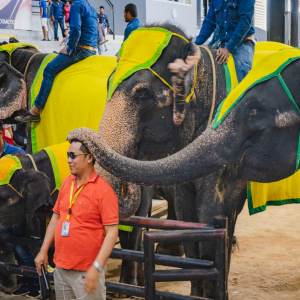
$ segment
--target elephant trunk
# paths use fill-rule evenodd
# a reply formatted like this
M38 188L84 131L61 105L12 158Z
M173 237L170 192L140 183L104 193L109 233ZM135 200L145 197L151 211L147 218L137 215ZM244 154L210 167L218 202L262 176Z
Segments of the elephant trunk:
M233 163L228 161L228 157L238 157L238 153L234 153L236 148L232 145L228 146L226 141L231 140L238 140L234 135L234 131L219 129L219 127L215 130L210 128L206 131L192 143L182 150L171 156L160 160L149 162L132 160L113 151L107 144L101 136L91 129L83 128L76 129L69 133L68 139L76 138L82 141L89 149L99 164L108 171L114 175L127 181L139 184L152 185L171 185L195 179L212 172L221 166ZM232 134L234 137L227 137Z

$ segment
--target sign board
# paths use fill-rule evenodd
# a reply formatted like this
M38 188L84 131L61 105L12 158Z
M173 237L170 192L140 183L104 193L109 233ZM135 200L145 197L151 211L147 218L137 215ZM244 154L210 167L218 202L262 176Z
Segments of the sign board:
M15 29L28 30L32 30L32 7L31 0L0 0L0 29Z

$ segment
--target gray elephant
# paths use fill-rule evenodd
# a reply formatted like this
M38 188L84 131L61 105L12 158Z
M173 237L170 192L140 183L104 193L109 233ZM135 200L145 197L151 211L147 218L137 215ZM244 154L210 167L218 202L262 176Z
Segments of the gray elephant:
M226 113L222 122L209 128L192 143L179 152L169 157L153 162L142 162L123 157L113 151L97 133L86 129L79 129L70 133L69 138L78 138L87 143L89 148L103 167L113 174L131 182L150 185L167 185L184 183L192 180L201 181L208 176L219 177L217 186L218 194L222 196L217 201L213 196L208 200L211 207L223 206L223 212L229 212L231 218L238 215L245 202L245 186L247 181L252 181L266 183L281 180L294 174L299 168L299 148L300 112L299 81L300 55L293 60L289 59L279 73L265 78L241 93L239 102L235 103L231 111ZM192 197L187 198L183 210L197 209ZM237 202L229 201L228 195L241 189L241 196L236 198ZM200 213L197 217L199 221L203 221L200 208ZM263 71L265 66L263 63L258 71ZM89 141L85 140L84 135L88 137Z

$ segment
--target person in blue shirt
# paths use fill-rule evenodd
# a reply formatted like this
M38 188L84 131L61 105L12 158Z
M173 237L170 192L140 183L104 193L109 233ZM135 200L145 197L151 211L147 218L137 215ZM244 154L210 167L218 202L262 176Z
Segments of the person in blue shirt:
M26 153L21 149L15 146L9 144L4 141L3 136L3 123L4 122L0 121L0 158L8 154L13 155L25 155Z
M44 36L42 41L47 41L47 30L46 32L47 24L47 6L45 1L43 0L42 0L39 2L40 10L41 26L42 26L43 36Z
M58 24L59 24L62 34L63 38L65 37L64 30L64 16L63 12L64 4L65 3L60 0L56 0L52 3L51 8L52 21L54 22L54 40L57 41L59 40L58 35Z
M100 6L100 14L98 14L99 23L102 24L105 32L105 37L107 34L107 33L110 29L110 25L108 17L104 12L104 6ZM104 44L105 51L108 51L108 48L106 44Z
M126 29L125 28L124 41L125 41L131 33L132 32L140 27L141 27L145 26L143 24L137 17L138 16L137 9L136 5L131 3L125 6L124 15L125 22L128 22Z
M203 23L200 33L195 42L198 45L202 45L209 38L218 25L219 29L220 45L217 52L217 58L218 64L227 63L230 52L233 56L236 68L237 76L240 83L247 74L248 74L252 67L255 44L254 34L255 30L253 26L253 21L255 0L212 0L210 3L209 11Z
M98 35L99 37L97 14L94 8L89 3L87 0L74 0L70 13L70 24L69 39L68 43L50 63L45 67L43 75L43 79L40 91L35 100L33 108L24 114L15 118L16 121L25 123L30 122L40 122L40 110L44 108L52 87L55 76L73 64L78 62L92 55L96 54Z

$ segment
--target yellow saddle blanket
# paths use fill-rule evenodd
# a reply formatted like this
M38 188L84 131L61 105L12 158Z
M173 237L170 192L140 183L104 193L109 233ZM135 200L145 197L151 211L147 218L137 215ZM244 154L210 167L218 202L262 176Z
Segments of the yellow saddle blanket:
M279 80L278 83L282 85L290 99L300 114L300 111L286 87L284 82L280 75L281 71L291 62L300 58L300 50L283 44L271 42L261 42L256 45L253 63L253 67L250 72L239 85L237 81L233 57L231 55L228 62L225 66L226 82L226 91L228 96L220 105L214 121L213 128L217 127L248 90L257 84L261 82L277 76ZM275 206L300 202L300 170L293 175L278 182L266 183L248 182L247 187L248 206L250 215L264 211L268 205ZM298 158L296 164L296 170L298 170L299 162L299 153L300 149L298 149Z
M97 131L106 105L107 89L107 81L116 66L116 57L96 55L74 64L56 76L51 91L44 109L41 112L41 122L37 123L32 123L31 128L32 151L35 153L50 145L56 145L64 142L69 132L74 129L81 127L87 127ZM40 90L43 77L43 72L48 63L57 55L50 54L44 58L31 88L31 103L33 104Z

